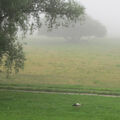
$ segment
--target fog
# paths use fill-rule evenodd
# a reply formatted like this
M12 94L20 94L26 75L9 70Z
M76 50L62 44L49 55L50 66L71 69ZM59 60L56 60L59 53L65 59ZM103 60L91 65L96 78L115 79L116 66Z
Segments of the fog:
M91 16L95 19L99 20L99 21L105 25L108 31L108 36L116 37L120 37L120 12L119 14L120 10L120 0L77 0L84 5L86 9L86 13Z

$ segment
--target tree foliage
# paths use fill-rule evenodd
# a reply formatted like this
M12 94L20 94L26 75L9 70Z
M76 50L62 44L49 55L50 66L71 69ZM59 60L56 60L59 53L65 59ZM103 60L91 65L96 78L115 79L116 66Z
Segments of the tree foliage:
M43 15L46 19L46 21L45 22L48 27L49 28L58 27L56 26L64 25L68 24L71 21L77 21L83 14L84 16L84 7L80 5L76 2L73 0L26 0L0 0L0 64L1 66L5 66L7 71L8 75L13 71L18 72L20 68L23 68L24 64L25 57L24 54L22 44L20 44L17 40L17 32L18 30L23 31L24 35L27 31L31 30L31 31L37 28L40 28L41 26L41 18ZM60 23L59 21L58 23L57 19L61 19Z

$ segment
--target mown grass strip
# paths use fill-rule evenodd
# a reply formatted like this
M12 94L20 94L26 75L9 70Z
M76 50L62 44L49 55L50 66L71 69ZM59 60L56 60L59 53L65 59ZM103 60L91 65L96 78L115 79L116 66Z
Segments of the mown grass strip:
M39 87L37 86L31 86L33 87L29 86L19 86L21 85L17 86L18 85L12 86L5 85L1 86L0 84L0 89L3 90L18 90L22 91L35 92L51 92L62 93L66 93L66 94L68 93L77 94L75 93L80 94L78 93L82 94L81 93L85 94L89 94L104 95L109 95L120 96L120 91L118 90L109 90L97 89L93 89L87 88L89 89L82 88L76 89L78 88L73 89L75 88L71 88L57 87L59 88L52 86L54 87L50 86L49 87L47 86L42 86L44 87L40 86Z

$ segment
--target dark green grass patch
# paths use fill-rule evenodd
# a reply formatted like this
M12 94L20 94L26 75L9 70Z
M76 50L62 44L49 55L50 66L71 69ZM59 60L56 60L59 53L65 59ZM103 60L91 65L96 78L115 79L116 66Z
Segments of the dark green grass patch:
M87 96L71 95L51 94L26 93L14 92L10 92L0 91L0 120L119 120L120 118L120 98L103 97L97 96ZM76 102L78 102L82 104L82 106L78 107L73 107L72 104Z

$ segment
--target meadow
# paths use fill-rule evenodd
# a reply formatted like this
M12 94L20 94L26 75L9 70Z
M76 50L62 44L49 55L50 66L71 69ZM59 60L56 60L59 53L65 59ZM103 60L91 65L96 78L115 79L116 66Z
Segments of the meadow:
M26 59L25 65L25 69L18 74L13 76L8 79L6 79L4 74L0 72L0 84L1 84L28 85L37 86L41 85L60 86L66 86L64 87L71 86L76 87L96 88L115 89L119 89L120 85L120 44L119 39L93 39L81 41L81 42L76 44L65 42L65 40L64 39L56 38L48 38L42 37L44 38L31 38L31 40L27 40L29 45L25 45L25 50L27 61Z
M119 120L120 118L120 97L112 97L83 95L63 94L57 94L60 93L80 93L95 94L120 95L120 44L119 39L95 39L82 41L76 44L66 42L64 39L58 38L48 38L45 37L41 38L29 38L28 45L24 46L27 59L25 63L25 69L18 74L10 76L8 80L2 68L0 75L0 120ZM37 93L38 91L55 92L57 92L53 94L43 93ZM71 105L77 102L82 105L79 107L74 107ZM9 91L13 89L15 91Z

